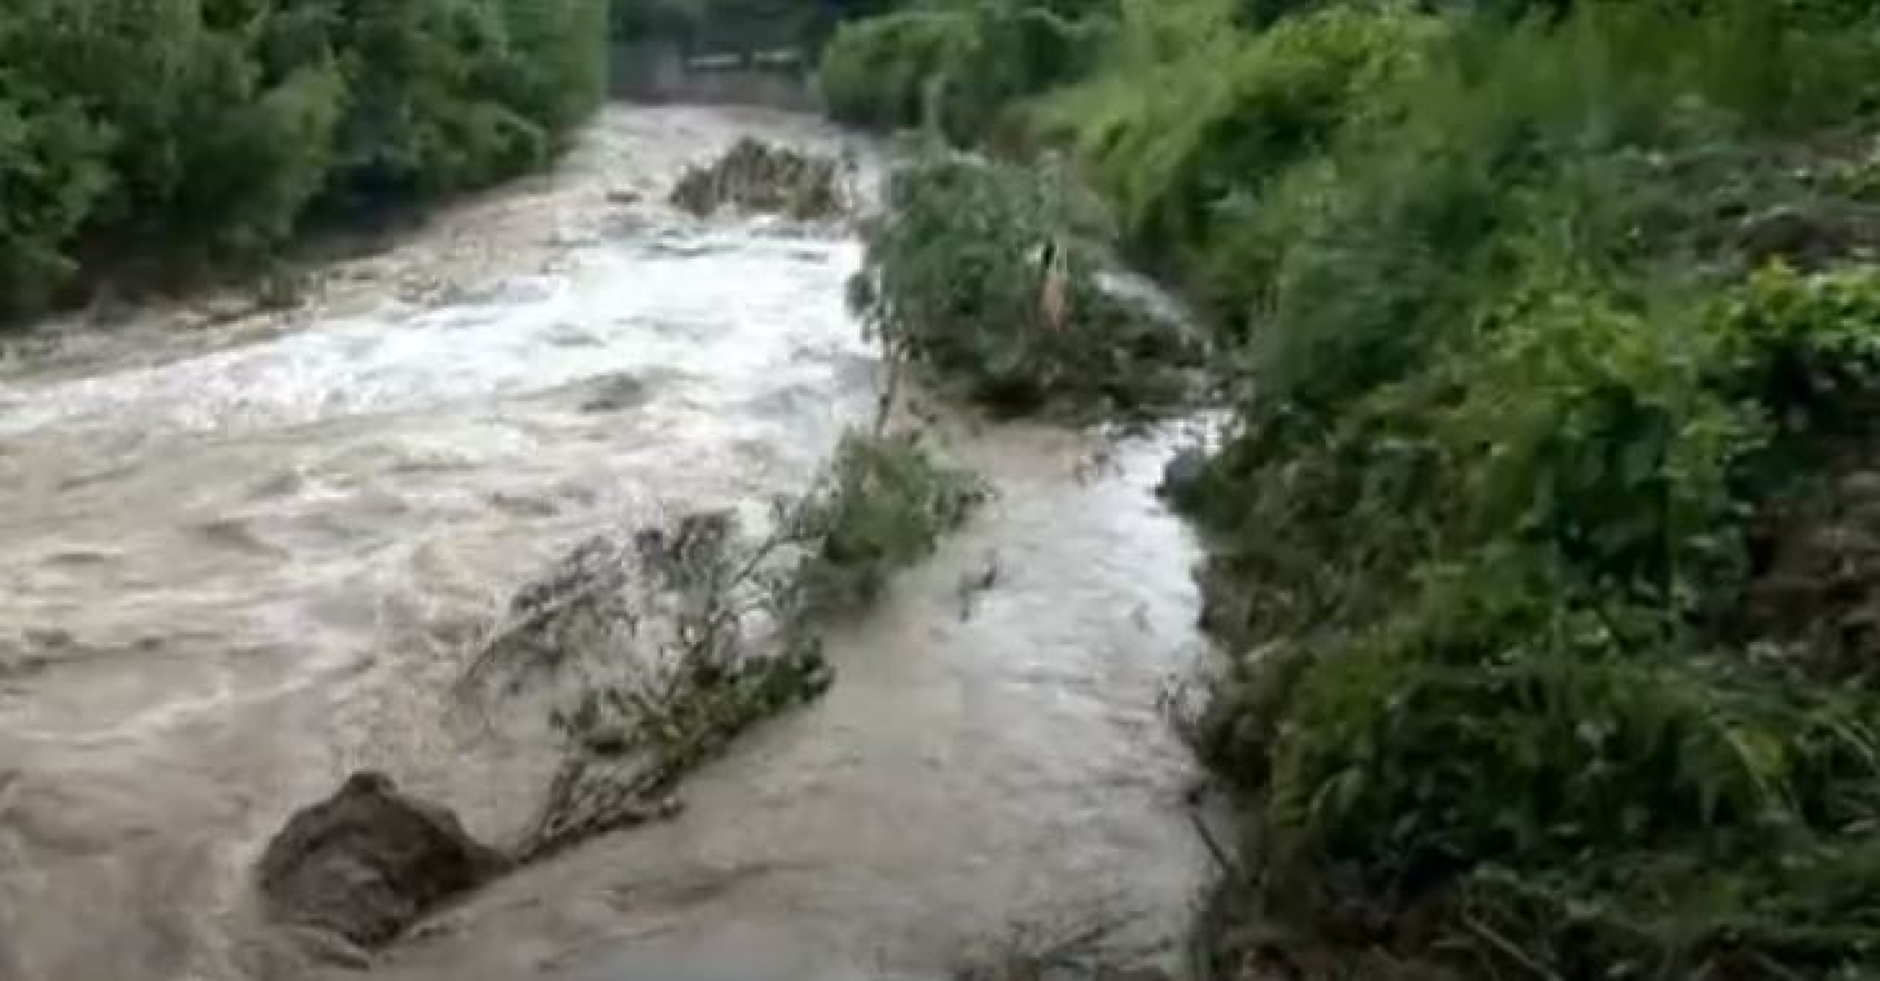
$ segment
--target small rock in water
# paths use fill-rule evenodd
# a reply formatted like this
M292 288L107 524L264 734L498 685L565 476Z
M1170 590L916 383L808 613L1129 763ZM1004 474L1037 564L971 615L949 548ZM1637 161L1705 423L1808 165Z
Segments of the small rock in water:
M1205 472L1208 457L1204 451L1192 448L1180 451L1167 464L1160 484L1157 489L1157 495L1178 503L1189 500L1197 489Z
M324 932L364 949L385 945L436 905L483 884L508 866L505 856L473 839L449 810L402 793L382 773L362 772L352 775L331 798L297 812L269 844L258 864L259 888L273 915L299 928Z
M617 412L643 405L650 399L650 389L646 382L632 375L618 374L602 378L595 384L593 392L580 406L580 411L586 414L601 414Z

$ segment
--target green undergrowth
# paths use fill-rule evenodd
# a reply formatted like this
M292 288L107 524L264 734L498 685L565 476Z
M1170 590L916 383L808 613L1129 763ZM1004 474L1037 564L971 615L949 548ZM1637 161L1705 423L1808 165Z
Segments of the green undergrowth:
M0 9L0 318L33 313L68 296L74 281L111 274L141 282L253 267L315 219L349 219L495 181L545 163L603 95L607 68L605 0L408 0L392 4L338 0L11 0Z
M1180 402L1199 352L1195 339L1177 325L1160 322L1103 289L1099 276L1110 256L1114 232L1105 208L1066 176L936 150L893 173L882 213L865 228L866 260L853 285L851 300L871 330L883 341L892 359L909 361L941 386L1004 415L1048 411L1135 414L1155 411Z
M1880 975L1880 694L1859 642L1759 635L1735 611L1774 595L1789 623L1872 604L1880 583L1849 573L1872 534L1864 499L1818 501L1824 487L1858 486L1880 456L1880 198L1880 24L1868 3L1711 0L1444 3L1125 0L1101 29L1095 66L1066 87L1024 93L985 118L1021 119L1035 142L1058 147L1114 208L1123 246L1188 287L1219 331L1215 367L1241 391L1228 437L1187 500L1209 536L1204 618L1229 654L1196 738L1204 756L1249 796L1245 862L1210 921L1217 977L1852 978ZM1029 306L976 256L915 248L953 226L939 214L886 244L906 251L906 303L882 319L929 362L974 365L971 325L1022 320ZM1821 582L1781 583L1771 557L1824 529L1835 542L1805 565ZM972 243L999 240L960 218ZM1830 511L1831 530L1796 519Z
M579 545L513 599L506 618L486 641L464 677L463 694L502 678L513 692L532 679L553 685L550 721L567 751L532 824L511 852L533 861L593 835L672 813L676 805L666 796L692 771L722 754L739 735L768 720L820 697L833 682L833 669L822 654L822 632L839 621L866 613L882 596L891 576L930 555L944 535L961 526L988 492L974 476L940 463L915 435L851 432L808 491L774 501L768 528L754 535L729 511L696 512L637 530L627 542L599 537Z
M1067 145L1118 211L1126 238L1137 255L1171 274L1217 247L1215 226L1288 166L1322 149L1346 119L1366 112L1365 95L1387 88L1415 67L1437 26L1432 18L1396 8L1383 13L1334 8L1319 16L1282 21L1252 44L1234 28L1234 10L1227 4L1130 5L1113 65L1089 82L1039 100L1030 122L1048 141ZM1201 294L1218 312L1233 304L1238 271L1217 270Z
M872 436L851 434L841 442L827 476L796 510L795 522L818 543L798 570L807 614L822 618L868 608L879 598L893 574L931 555L943 536L959 527L988 496L989 488L972 474L936 462L915 433Z
M832 36L819 61L818 87L831 116L846 123L880 129L897 129L929 124L961 144L1000 127L1014 101L1077 77L1091 67L1103 21L1088 16L1112 5L1101 0L1056 0L1052 2L1019 2L1015 0L953 0L844 24Z
M1871 24L1814 32L1748 6L1688 14L1589 3L1559 23L1444 21L1388 85L1362 85L1291 165L1233 187L1195 241L1212 297L1229 304L1247 388L1234 436L1203 479L1198 509L1217 547L1205 575L1209 622L1237 654L1203 729L1204 753L1260 799L1247 836L1257 844L1256 907L1340 945L1357 941L1471 977L1856 977L1880 967L1880 901L1862 886L1880 851L1880 692L1711 625L1760 575L1749 541L1758 516L1830 466L1829 448L1863 440L1880 357L1880 280L1864 191L1838 176L1865 165L1857 133L1874 89Z

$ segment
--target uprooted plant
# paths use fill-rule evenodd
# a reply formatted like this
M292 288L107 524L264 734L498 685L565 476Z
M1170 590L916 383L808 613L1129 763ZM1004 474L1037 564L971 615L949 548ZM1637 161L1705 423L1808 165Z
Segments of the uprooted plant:
M1151 412L1181 401L1200 353L1195 338L1104 289L1102 275L1113 231L1101 205L1066 176L941 151L901 168L890 179L885 210L865 228L866 264L852 284L850 301L894 358L908 360L940 384L997 411L1019 415L1042 410Z
M746 136L710 165L688 167L671 192L670 203L701 218L728 207L744 213L780 214L798 221L829 219L845 214L853 204L847 188L848 167L837 159L772 145Z
M802 501L794 514L804 532L819 544L798 568L796 581L803 590L804 614L814 618L825 618L869 606L880 596L890 574L929 555L943 535L960 525L989 493L983 484L969 474L937 465L912 435L865 437L852 434L838 446L834 463L815 490Z
M928 554L943 534L961 524L985 492L974 478L935 463L915 436L851 434L807 494L773 501L767 534L749 538L729 511L696 513L639 532L627 543L599 537L581 545L512 602L508 622L485 646L464 680L477 685L500 671L514 684L545 673L564 681L563 695L550 720L566 741L567 754L535 819L510 853L523 862L617 827L673 813L676 807L666 796L677 782L752 726L824 693L833 675L821 652L819 630L832 620L861 611L878 598L889 575Z

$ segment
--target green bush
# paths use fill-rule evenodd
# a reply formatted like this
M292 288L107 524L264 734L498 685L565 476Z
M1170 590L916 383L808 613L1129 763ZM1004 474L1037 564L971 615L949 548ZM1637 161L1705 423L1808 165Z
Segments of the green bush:
M1102 21L1094 17L1075 18L1046 5L1015 0L974 0L950 6L918 9L850 23L839 28L823 51L817 81L830 114L839 120L866 127L890 129L930 124L958 144L971 145L992 132L1013 103L1076 77L1089 67ZM1063 4L1068 8L1096 7L1096 4Z
M809 615L824 618L867 607L876 601L890 576L930 555L943 535L959 527L988 494L987 488L973 475L939 465L913 435L873 436L851 433L840 442L824 483L810 493L796 517L800 533L819 544L797 572Z
M1204 617L1231 655L1196 735L1211 763L1262 796L1247 827L1257 911L1343 950L1385 951L1396 969L1489 977L1861 977L1880 971L1880 904L1866 884L1880 867L1880 705L1870 670L1823 670L1823 656L1721 628L1723 611L1763 583L1770 528L1794 523L1793 498L1871 461L1880 393L1880 222L1873 213L1871 129L1880 98L1880 18L1871 5L1840 0L1458 1L1124 0L1098 36L1101 64L1068 90L1001 92L1002 109L947 118L1007 118L1016 99L1038 133L1067 147L1119 213L1123 240L1194 286L1243 382L1230 437L1187 499L1210 530ZM1067 349L1036 327L1034 243L1076 224L1034 174L957 159L928 162L896 178L887 218L871 233L863 309L897 349L983 397L1018 392L1034 403L1060 383L1084 391L1107 371L1079 359L1120 346L1093 329ZM880 72L848 66L847 92L919 61L890 87L899 124L925 108L919 83L970 61L974 33L962 8L947 8L919 42L874 25ZM1108 238L1094 230L1072 244L1070 271L1078 292Z
M1183 389L1183 370L1196 353L1190 339L1168 325L1151 322L1122 306L1099 287L1097 278L1111 234L1102 208L1072 182L1022 168L944 153L906 166L892 175L883 214L866 230L866 264L856 280L853 300L870 327L884 339L892 357L909 360L977 402L1007 413L1033 412L1053 404L1068 408L1108 407L1132 412L1168 403ZM1055 290L1063 302L1061 323L1052 320L1050 294Z
M1198 281L1244 310L1239 366L1248 379L1234 434L1193 495L1217 547L1204 575L1208 621L1238 652L1198 735L1222 772L1264 792L1249 834L1263 863L1259 889L1271 915L1477 977L1508 970L1548 977L1820 977L1880 968L1880 904L1856 884L1880 858L1871 830L1880 792L1880 695L1715 631L1713 616L1759 575L1749 542L1765 513L1864 439L1880 385L1880 273L1857 262L1880 234L1833 223L1859 208L1852 185L1830 179L1855 158L1872 74L1855 54L1878 39L1862 24L1818 32L1780 10L1726 3L1689 13L1651 5L1584 4L1557 22L1458 19L1319 144L1235 191L1197 254Z
M1258 837L1276 907L1351 930L1353 916L1399 948L1427 952L1482 944L1482 925L1561 977L1583 977L1667 963L1679 974L1771 959L1805 973L1863 961L1880 927L1880 905L1848 891L1837 863L1876 858L1866 824L1880 795L1880 695L1726 649L1702 630L1704 608L1745 581L1748 522L1803 440L1849 432L1831 395L1880 394L1880 276L1872 269L1810 277L1776 269L1698 315L1632 315L1568 286L1500 307L1492 331L1420 374L1362 396L1320 442L1240 443L1216 465L1210 506L1227 543L1208 576L1214 624L1258 653L1241 662L1207 717L1202 746L1227 773L1266 791Z
M1321 911L1355 903L1395 913L1388 940L1420 949L1476 948L1488 963L1519 963L1488 943L1513 941L1517 956L1561 977L1718 975L1736 977L1820 976L1868 958L1880 906L1853 882L1874 868L1876 840L1860 827L1874 800L1877 702L1873 697L1802 683L1779 670L1697 655L1625 634L1635 624L1619 610L1568 606L1529 555L1491 555L1415 598L1402 616L1306 670L1288 699L1285 724L1275 741L1265 827L1275 886Z
M343 0L19 0L0 13L0 193L9 199L0 230L0 315L29 312L49 301L78 267L75 255L97 256L117 270L147 266L186 272L203 265L254 264L289 237L311 212L400 203L488 182L540 164L603 94L607 8L603 0L551 4L525 0L440 0L364 5Z
M15 74L0 69L0 298L10 298L13 304L42 304L50 299L46 288L70 275L72 263L59 246L71 238L110 187L112 174L104 157L109 135L91 122L71 99L28 84Z
M1346 122L1414 66L1437 25L1432 20L1392 8L1380 12L1335 8L1309 16L1287 20L1264 33L1245 37L1222 33L1220 23L1202 15L1187 23L1141 18L1125 21L1124 31L1147 32L1170 30L1190 35L1190 43L1177 45L1172 60L1155 55L1156 42L1136 42L1151 54L1130 73L1118 72L1061 95L1042 114L1044 128L1069 140L1104 192L1118 206L1126 234L1144 250L1159 250L1207 241L1214 213L1234 193L1257 191L1264 179L1324 147Z
M875 128L895 128L920 123L925 105L924 89L929 79L940 76L948 67L963 60L970 43L971 21L959 12L922 10L861 21L840 27L826 47L819 67L818 86L831 116L846 123Z

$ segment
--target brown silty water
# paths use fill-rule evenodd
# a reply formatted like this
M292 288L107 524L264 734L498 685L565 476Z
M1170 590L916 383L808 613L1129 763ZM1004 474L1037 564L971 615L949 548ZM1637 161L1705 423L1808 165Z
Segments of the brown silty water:
M467 724L451 686L506 596L578 539L697 507L744 506L804 486L843 430L871 414L879 364L842 300L861 251L851 237L761 221L684 219L659 203L683 160L706 158L744 134L830 150L845 138L806 117L723 109L614 107L561 170L449 211L387 252L330 265L309 305L286 315L235 316L212 332L176 329L200 314L145 307L111 330L55 325L49 349L7 364L0 391L0 978L30 981L292 977L311 971L254 912L249 865L286 815L368 766L458 810L482 837L501 840L529 816L552 763L552 741L523 702L503 725ZM931 561L896 581L884 607L829 640L838 680L826 698L763 728L687 783L678 820L605 837L497 882L375 959L367 976L415 979L835 978L930 974L1016 920L1141 910L1140 937L1173 936L1206 869L1181 808L1190 770L1155 707L1162 681L1194 651L1193 542L1149 493L1168 446L1154 436L1115 440L1038 427L951 427L950 453L992 480L999 497Z

